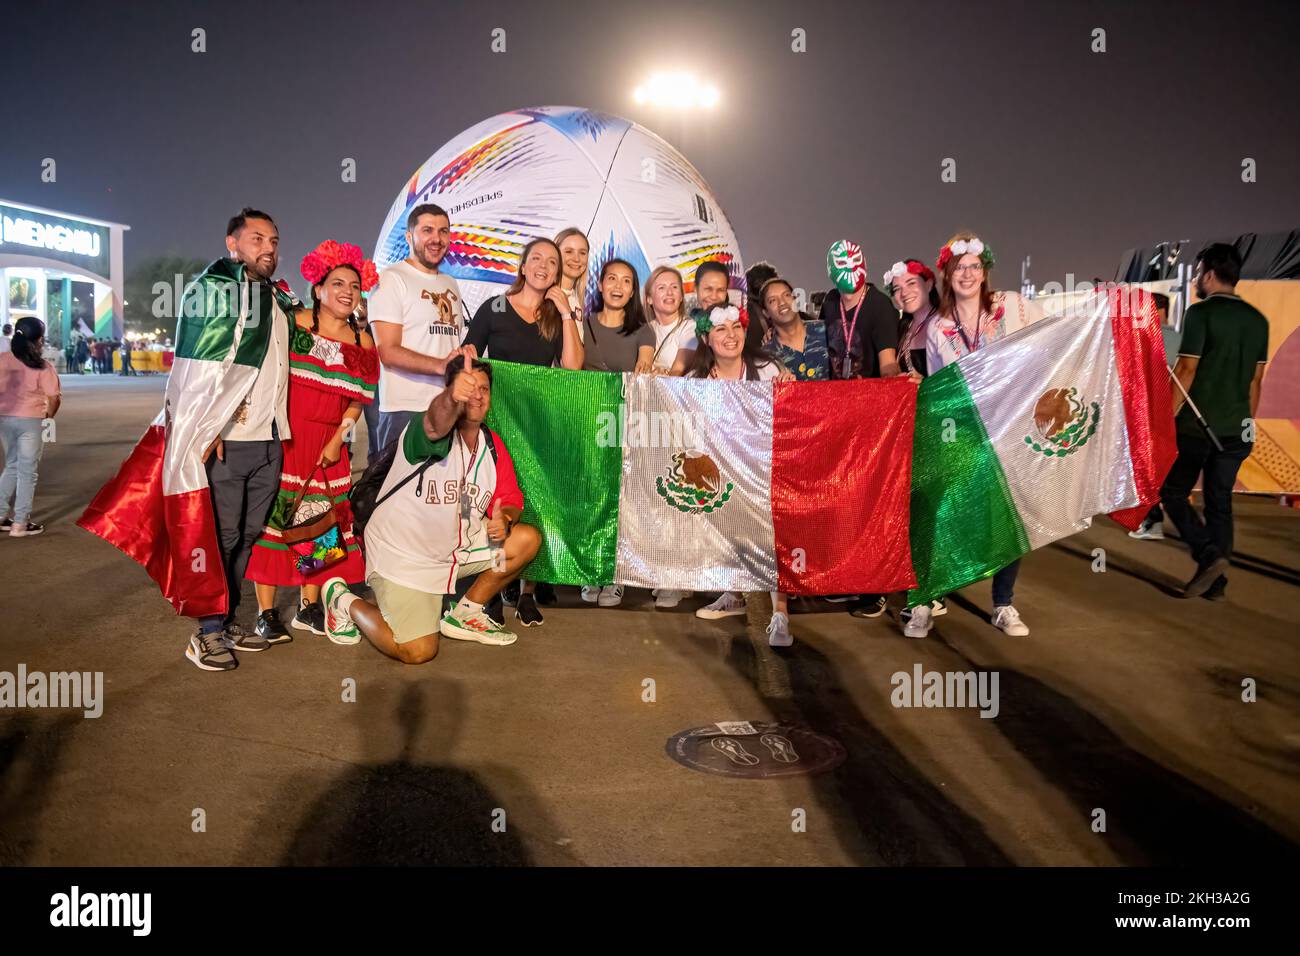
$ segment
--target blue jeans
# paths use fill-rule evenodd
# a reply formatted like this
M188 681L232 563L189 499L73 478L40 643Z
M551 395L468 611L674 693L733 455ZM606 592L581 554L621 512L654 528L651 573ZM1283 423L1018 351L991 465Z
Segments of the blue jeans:
M1013 604L1013 595L1015 582L1018 575L1020 560L1018 559L995 573L992 580L993 602L995 608Z
M37 465L43 452L42 419L33 417L0 416L0 444L4 449L5 466L0 478L0 514L7 514L13 502L13 520L17 523L26 523L30 515L37 479Z
M407 411L380 411L377 430L378 444L371 447L368 460L373 460L387 447L397 441L403 429L410 420L413 412Z

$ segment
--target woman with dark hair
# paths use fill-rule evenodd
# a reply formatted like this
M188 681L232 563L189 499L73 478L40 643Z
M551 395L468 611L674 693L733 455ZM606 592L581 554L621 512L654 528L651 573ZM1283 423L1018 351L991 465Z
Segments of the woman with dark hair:
M746 336L749 323L747 314L733 306L718 305L708 311L696 310L692 313L695 319L698 345L687 377L706 379L740 381L794 381L794 376L773 357L751 345ZM769 643L773 646L788 646L793 642L789 632L787 596L780 592L771 592L773 614L767 629ZM709 620L745 614L745 597L737 592L723 592L716 600L696 611L696 617Z
M29 518L38 477L37 466L43 451L42 421L55 417L61 402L61 389L57 371L41 357L44 344L44 327L36 317L24 316L15 322L9 350L0 354L0 444L4 448L5 466L0 478L0 531L7 531L12 538L39 535L45 528Z
M647 372L651 370L656 340L654 331L647 323L640 296L638 277L632 265L624 260L615 258L607 261L601 268L595 310L583 317L584 337L584 370L630 372Z
M595 310L583 317L585 358L584 370L648 373L652 370L656 339L654 330L647 324L641 301L638 278L632 264L617 258L606 261L600 270ZM581 589L581 600L604 607L614 607L620 605L624 592L623 585L611 584L603 587L588 584Z
M297 586L300 590L293 626L325 637L324 609L319 601L321 586L330 578L341 577L351 584L365 581L365 560L353 535L347 496L352 484L348 443L365 404L374 401L379 375L378 357L372 337L359 329L353 316L366 292L379 280L374 263L364 259L360 247L326 240L304 259L300 271L311 284L313 307L296 312L289 350L289 383L288 406L290 438L283 440L280 486L262 535L255 542L245 576L254 582L259 609L256 633L272 645L292 640L274 608L277 586ZM334 508L338 540L285 544L284 529Z
M933 271L920 260L910 258L895 263L883 278L883 287L900 310L898 359L902 372L918 381L927 374L926 347L926 335L930 323L937 314L940 300Z
M560 251L562 276L560 284L567 297L570 309L579 319L578 335L583 339L583 330L581 319L586 311L586 292L589 263L589 243L584 233L578 227L569 227L559 231L554 240Z
M517 278L505 293L485 301L478 309L471 323L463 345L472 345L478 355L491 359L577 370L583 367L585 351L578 329L577 314L571 309L569 297L561 286L562 256L556 243L546 238L535 238L525 246L520 256ZM543 623L535 583L520 579L520 592L515 600L516 616L524 627L538 626ZM542 601L553 602L554 588L547 584L542 590Z
M1037 321L1044 314L1038 305L1016 293L993 291L988 278L995 261L992 250L973 233L961 232L952 237L941 249L935 266L943 281L937 313L928 324L926 339L928 371L933 373ZM1029 632L1012 603L1014 587L1020 563L1019 559L994 574L992 584L994 610L990 622L1009 636L1027 636ZM929 625L929 608L916 607L908 626L920 632L908 636L923 636Z

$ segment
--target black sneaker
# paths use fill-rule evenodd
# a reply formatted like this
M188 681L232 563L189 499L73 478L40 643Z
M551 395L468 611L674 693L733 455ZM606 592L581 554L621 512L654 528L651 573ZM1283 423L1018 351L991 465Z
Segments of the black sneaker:
M1206 600L1217 602L1226 601L1226 590L1227 580L1226 576L1220 575L1202 596Z
M7 532L11 529L13 522L12 517L6 517L1 519L0 520L0 533Z
M865 595L850 607L849 612L853 617L872 619L879 617L886 610L887 600L884 595Z
M35 536L44 532L44 526L29 519L28 521L21 526L15 522L11 522L9 526L9 535L12 537Z
M1198 569L1195 575L1190 579L1183 592L1183 597L1188 598L1198 597L1205 593L1230 566L1230 560L1219 555L1218 550L1210 549L1198 564Z
M233 651L250 652L256 652L268 649L270 645L263 637L256 633L249 633L236 623L231 623L225 627L222 640L226 647Z
M484 605L484 613L495 623L499 625L504 625L505 618L504 607L500 592Z
M543 622L543 616L532 593L520 595L516 604L516 616L523 626L528 627L540 626Z
M292 637L281 621L276 610L272 608L260 613L255 626L255 633L271 646L292 641Z
M535 585L534 595L538 604L544 606L556 606L558 603L554 584L540 582Z
M301 629L307 630L316 635L321 636L326 635L324 609L318 601L307 604L302 604L296 613L291 625Z
M517 579L506 586L501 593L501 597L504 604L508 606L516 606L521 592L521 587L520 583Z
M184 656L201 669L212 671L233 670L239 666L235 656L225 644L221 633L204 633L200 631L191 637Z

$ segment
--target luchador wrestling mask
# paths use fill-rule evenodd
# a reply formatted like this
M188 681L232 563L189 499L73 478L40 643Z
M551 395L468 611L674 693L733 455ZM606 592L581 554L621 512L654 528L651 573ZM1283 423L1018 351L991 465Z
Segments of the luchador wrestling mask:
M843 239L832 244L827 254L827 266L828 276L841 293L847 295L859 291L866 282L866 272L864 256L861 248L857 243Z

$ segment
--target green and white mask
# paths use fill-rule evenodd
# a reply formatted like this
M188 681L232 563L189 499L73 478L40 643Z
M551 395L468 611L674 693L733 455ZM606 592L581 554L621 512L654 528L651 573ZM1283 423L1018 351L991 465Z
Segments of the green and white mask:
M827 268L828 276L840 292L846 295L854 293L861 289L866 282L866 272L864 256L861 247L851 240L841 239L831 245L827 255Z

